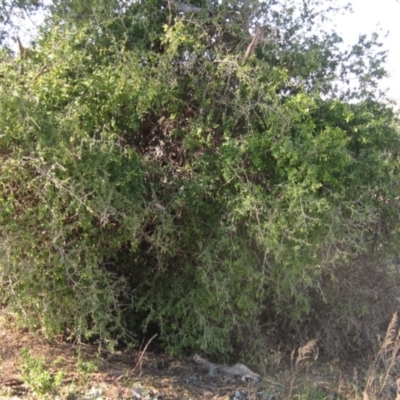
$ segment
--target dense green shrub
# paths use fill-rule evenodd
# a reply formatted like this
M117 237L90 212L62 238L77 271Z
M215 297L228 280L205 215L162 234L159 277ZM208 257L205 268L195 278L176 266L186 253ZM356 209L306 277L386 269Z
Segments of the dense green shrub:
M156 0L124 7L100 2L78 6L73 1L66 11L56 4L39 37L33 57L23 62L6 54L1 64L0 99L1 276L3 299L38 326L45 327L49 334L66 330L73 336L114 341L156 324L166 345L173 351L200 348L229 355L235 347L253 351L264 330L281 320L298 321L311 313L315 292L324 299L322 280L337 266L352 265L352 260L375 251L390 259L398 237L398 122L390 108L374 95L374 84L383 74L380 61L385 55L371 51L378 44L375 35L369 42L364 38L347 54L336 48L341 39L335 34L310 35L307 30L318 18L289 4L279 10L258 2L222 2L215 17L205 12L183 16ZM251 37L247 29L265 20L265 39L246 63L241 60ZM337 79L346 79L356 70L359 86L337 86ZM375 56L375 64L361 66L358 60ZM73 9L81 17L74 19L65 16Z

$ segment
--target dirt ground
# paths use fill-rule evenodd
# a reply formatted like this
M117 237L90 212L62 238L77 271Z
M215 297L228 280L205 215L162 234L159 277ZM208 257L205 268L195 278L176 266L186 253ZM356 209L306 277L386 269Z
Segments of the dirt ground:
M79 400L133 399L137 400L200 399L214 400L219 399L247 400L256 399L270 400L293 399L361 399L360 384L357 380L362 375L363 367L354 365L341 367L336 363L319 361L295 375L288 365L279 360L279 354L271 354L255 372L260 373L262 378L260 383L250 383L225 376L213 376L199 369L190 358L174 358L164 354L155 354L148 351L143 352L128 350L113 353L105 351L99 354L96 346L83 345L79 346L60 340L49 341L40 333L33 335L28 329L17 327L9 315L0 319L0 399L35 399L39 398Z

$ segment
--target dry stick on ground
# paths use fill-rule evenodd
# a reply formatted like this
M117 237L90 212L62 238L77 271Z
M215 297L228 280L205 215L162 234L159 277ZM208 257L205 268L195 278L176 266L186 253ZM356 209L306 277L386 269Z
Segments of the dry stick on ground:
M157 338L157 334L156 334L152 337L151 337L147 343L142 351L136 364L129 374L128 377L129 380L130 378L139 366L141 368L142 359L149 345L156 336Z

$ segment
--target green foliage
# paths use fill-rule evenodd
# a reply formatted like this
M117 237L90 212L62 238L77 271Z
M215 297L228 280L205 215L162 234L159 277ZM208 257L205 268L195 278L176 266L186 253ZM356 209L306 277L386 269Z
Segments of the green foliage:
M60 370L55 375L48 371L45 365L44 358L42 357L38 358L33 356L28 349L23 349L22 354L23 360L20 368L21 370L21 378L39 398L46 398L46 395L55 394L60 386L64 377L64 373Z
M309 6L323 7L316 1L309 0L300 8L288 1L281 9L257 2L222 2L213 18L203 13L184 16L164 6L162 1L134 2L129 7L103 2L53 4L53 13L39 35L34 55L24 62L24 74L16 72L21 61L8 56L2 57L0 89L0 205L1 245L0 277L6 289L4 299L37 326L44 326L49 335L62 331L74 336L113 344L120 336L127 340L156 324L167 347L174 352L200 348L230 356L237 347L248 350L261 339L262 330L283 318L296 322L311 313L310 292L321 290L322 276L337 265L342 265L363 254L380 252L389 258L398 241L398 119L371 90L382 75L383 53L373 53L379 38L363 39L349 53L339 51L340 37L334 33L310 34L308 29L318 25L317 16L306 11ZM246 64L241 61L251 38L248 30L263 23L266 36ZM360 85L336 84L357 75ZM374 56L376 62L360 64L359 60Z
M326 393L326 390L323 390L319 388L306 387L300 393L293 395L293 399L298 400L325 400L330 398L336 395L336 392L333 391L332 393Z
M79 350L77 362L76 367L77 365L77 370L80 376L80 380L81 380L83 384L87 384L88 381L90 376L89 375L93 373L98 371L98 367L95 362L91 360L85 361L84 360L82 356L82 354Z
M80 351L78 355L77 366L77 370L82 373L87 373L85 374L96 372L98 369L97 365L92 361L85 361L83 360L81 352Z

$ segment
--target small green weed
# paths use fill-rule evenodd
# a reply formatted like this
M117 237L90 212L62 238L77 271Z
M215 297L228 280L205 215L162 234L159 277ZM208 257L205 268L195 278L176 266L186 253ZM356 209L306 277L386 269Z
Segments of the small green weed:
M39 398L45 398L47 395L56 393L62 382L64 375L64 371L58 371L55 375L46 369L45 362L43 357L34 357L31 353L29 349L24 348L21 352L23 361L20 367L21 373L21 378Z
M90 361L85 361L83 360L81 352L79 352L76 366L78 371L80 375L80 377L84 384L86 384L89 378L89 374L93 373L97 371L98 371L98 367L95 361L89 360Z
M93 360L85 361L84 361L80 352L79 351L77 363L77 368L79 372L89 374L98 371L98 367L96 363L97 362L91 361Z
M326 400L330 398L328 393L326 393L316 388L309 387L305 388L299 393L292 397L296 400Z

